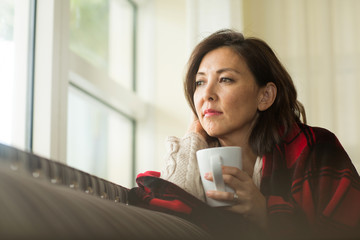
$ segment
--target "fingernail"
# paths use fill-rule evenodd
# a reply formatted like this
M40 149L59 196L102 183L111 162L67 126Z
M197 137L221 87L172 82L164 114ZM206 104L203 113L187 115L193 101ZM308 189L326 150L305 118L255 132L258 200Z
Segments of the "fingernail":
M212 196L212 195L214 191L209 190L209 191L206 192L206 194L208 197Z
M204 178L207 179L210 177L210 173L205 173Z

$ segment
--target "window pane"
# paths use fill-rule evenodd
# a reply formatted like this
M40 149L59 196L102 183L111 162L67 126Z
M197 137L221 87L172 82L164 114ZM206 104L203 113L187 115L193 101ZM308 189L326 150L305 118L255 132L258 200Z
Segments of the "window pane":
M69 93L68 114L68 122L67 163L72 166L100 177L127 187L132 187L132 150L133 126L132 121L75 88L70 87Z
M0 107L1 111L0 126L0 142L7 144L16 146L25 149L26 145L25 141L26 133L26 123L27 119L26 112L29 63L28 59L29 53L29 35L30 5L29 1L0 0L0 5Z
M13 31L14 31L14 5L13 1L0 1L0 69L0 108L2 112L0 120L0 142L10 144L12 139L12 121L13 99L14 73L14 57L15 51Z
M71 0L70 27L70 49L75 53L85 59L96 68L100 68L106 71L111 79L119 83L129 90L133 89L133 51L134 7L126 0Z

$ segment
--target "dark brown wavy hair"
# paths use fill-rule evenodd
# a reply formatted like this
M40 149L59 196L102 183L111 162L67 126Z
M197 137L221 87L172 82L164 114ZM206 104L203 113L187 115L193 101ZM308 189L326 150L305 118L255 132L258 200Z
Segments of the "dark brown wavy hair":
M275 100L271 107L264 111L257 111L258 116L251 133L248 142L254 153L261 155L271 152L276 144L279 144L284 136L295 122L299 123L303 122L306 123L306 117L304 107L297 99L297 93L292 79L273 51L263 40L252 37L246 38L240 33L229 29L225 29L216 32L207 37L198 44L193 51L188 63L187 71L184 83L184 89L187 100L196 116L196 113L193 96L195 91L195 79L200 64L204 56L211 51L220 47L226 46L232 48L246 63L249 69L253 75L259 87L264 87L268 82L273 82L277 88L277 95Z

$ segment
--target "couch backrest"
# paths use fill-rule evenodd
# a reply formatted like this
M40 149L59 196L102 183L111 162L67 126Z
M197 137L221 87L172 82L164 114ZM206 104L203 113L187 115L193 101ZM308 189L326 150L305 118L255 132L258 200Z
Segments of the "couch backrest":
M58 184L66 186L75 190L83 191L88 194L97 196L104 199L108 199L117 202L127 203L128 199L128 193L129 189L106 180L87 173L58 162L41 157L31 153L27 152L2 144L0 144L0 167L5 168L9 168L14 171L20 172L22 174L26 174L44 181L48 181L54 184Z

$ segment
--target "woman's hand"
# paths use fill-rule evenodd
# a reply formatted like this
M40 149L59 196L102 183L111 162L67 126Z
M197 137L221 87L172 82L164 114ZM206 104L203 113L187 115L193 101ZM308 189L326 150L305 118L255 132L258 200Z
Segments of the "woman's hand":
M235 194L229 192L211 191L207 191L206 194L209 197L217 200L226 201L236 201L236 204L232 206L227 208L228 210L239 213L252 222L256 223L262 228L266 229L267 225L267 217L266 200L259 190L255 185L252 179L246 172L242 171L239 168L223 166L223 178L225 183L229 186L234 189L239 199L234 199ZM214 181L210 172L204 176L208 181Z
M203 128L197 116L193 115L192 117L192 121L188 129L188 132L194 132L200 134L208 144L212 141L214 141L214 138L210 137L207 133Z

